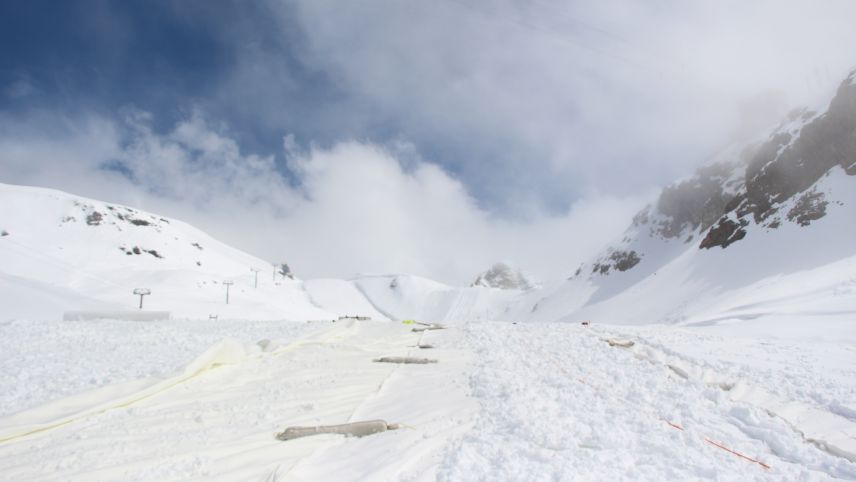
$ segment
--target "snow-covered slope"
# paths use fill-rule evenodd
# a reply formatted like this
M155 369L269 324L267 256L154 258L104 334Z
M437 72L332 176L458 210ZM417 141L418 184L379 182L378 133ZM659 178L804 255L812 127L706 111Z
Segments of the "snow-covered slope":
M356 317L368 317L374 320L385 320L390 319L387 315L377 309L364 295L352 281L333 279L317 279L304 281L304 288L312 301L318 305L341 316Z
M314 305L302 288L302 283L280 275L273 279L273 265L223 244L188 224L124 206L109 204L48 189L0 184L0 204L6 207L0 220L0 272L0 282L6 287L0 319L16 317L60 317L63 311L136 309L140 299L132 293L135 288L148 288L152 293L143 300L145 309L170 311L174 317L205 318L214 315L224 318L309 319L330 318L333 314ZM227 306L225 281L232 281ZM260 270L256 289L254 269Z
M178 321L168 324L28 322L0 323L0 360L14 369L0 378L0 478L11 480L525 480L823 480L856 478L856 432L852 343L710 335L705 328L680 329L673 326L620 327L486 322L463 323L446 330L414 333L407 324L346 320L335 323L239 323ZM400 424L401 428L360 438L324 434L281 442L274 435L291 426L317 426L377 419ZM397 365L372 362L379 356L428 356L438 363ZM104 378L120 383L92 390ZM137 346L141 337L154 345L146 351ZM30 404L57 396L65 397L36 407ZM269 338L267 343L252 343L253 335ZM49 350L27 350L31 344L43 344ZM213 342L223 334L239 338Z
M568 281L544 291L527 318L540 321L593 319L617 323L690 322L718 316L754 298L761 286L769 293L815 293L842 290L851 280L856 245L852 241L856 232L856 114L856 86L848 80L842 84L825 112L796 111L763 142L730 149L689 178L664 189L655 205L646 207L634 218L623 239L590 263L584 263ZM842 309L856 314L856 301L849 297Z
M94 311L108 314L137 309L140 298L132 293L137 288L149 288L152 294L144 298L144 309L169 311L173 318L206 319L210 316L233 319L261 319L328 320L343 316L365 316L376 320L403 319L452 322L461 320L503 317L510 303L524 293L517 286L457 288L411 275L360 276L352 280L325 279L304 281L283 274L281 268L219 242L188 224L125 206L115 205L48 189L0 184L0 204L11 207L0 219L0 288L4 287L0 318L57 319L66 311ZM232 281L226 305L226 281ZM258 270L258 288L254 271Z
M366 275L353 280L356 286L377 309L391 319L412 319L451 323L468 320L503 319L509 305L521 296L521 292L517 290L477 287L454 287L416 276L410 275Z

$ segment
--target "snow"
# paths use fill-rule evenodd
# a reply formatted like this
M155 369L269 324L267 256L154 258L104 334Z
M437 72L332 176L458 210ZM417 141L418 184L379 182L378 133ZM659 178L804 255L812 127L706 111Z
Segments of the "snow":
M680 238L667 242L633 232L625 246L644 254L638 270L590 278L585 275L530 291L447 285L407 274L361 275L349 280L274 280L270 264L230 248L181 222L117 205L112 209L152 223L140 226L112 216L97 226L80 221L91 212L111 212L104 203L49 190L0 185L0 202L20 207L3 217L0 257L0 478L11 480L537 480L819 480L856 478L856 251L852 241L853 178L836 168L816 186L828 197L827 215L804 228L785 221L776 231L750 224L748 237L724 249L701 250ZM283 442L273 436L289 426L337 424L376 418L403 425L401 429L360 438L323 435ZM119 311L137 308L133 288L151 287L145 309L172 311L172 320L153 322L113 320L59 321L66 310ZM397 365L371 362L387 356L419 356L438 360L430 365ZM445 323L449 329L414 333L411 321ZM336 320L343 315L371 317L370 321ZM234 281L226 306L224 280ZM139 255L125 253L133 245L145 248ZM269 269L259 274L257 288L251 268Z
M505 263L500 262L493 265L489 269L478 276L471 286L478 287L521 290L528 290L537 287L539 283L532 280L518 269L512 267Z
M555 323L462 322L445 330L414 333L406 323L348 320L334 323L210 322L139 323L111 321L80 323L11 322L3 325L3 365L19 368L18 378L2 380L4 395L16 386L40 386L66 397L47 404L33 398L5 395L0 434L0 462L4 476L16 479L156 480L189 478L279 480L373 479L417 480L618 479L819 480L856 477L856 462L849 460L856 394L856 341L852 328L840 325L809 342L801 339L799 326L762 338L739 329L759 321L723 322L680 328L669 325L626 326ZM403 429L359 439L324 435L286 442L276 441L274 434L294 425L332 424L374 419L403 424ZM370 362L381 356L424 356L439 360L431 365L391 365ZM768 469L710 444L705 438L767 465ZM629 349L607 344L607 339L635 342ZM92 391L91 377L111 383ZM9 399L19 407L35 406L13 415ZM41 432L23 435L27 427L41 427ZM836 431L818 422L837 421ZM433 343L434 349L418 350L418 344ZM253 343L263 336L276 343Z
M171 375L213 345L226 337L251 344L263 339L287 341L327 325L287 322L237 322L233 320L149 322L108 321L66 322L55 320L17 320L0 323L0 401L0 417L87 390L148 377L162 377Z
M810 316L814 313L831 314L834 310L842 316L856 313L856 293L852 289L856 258L856 246L851 241L856 234L856 226L851 222L856 204L856 192L849 188L854 179L837 166L817 184L818 191L824 192L828 203L825 216L804 227L786 220L776 229L750 224L745 238L725 248L699 249L695 243L657 242L645 236L632 246L651 251L637 267L627 272L594 277L593 280L573 278L539 301L534 320L540 321L571 321L594 320L604 323L633 324L666 323L700 323L725 317L746 318L772 312ZM781 206L779 213L786 214L792 205L792 201ZM543 315L536 314L546 308Z
M328 279L317 279L304 282L303 286L311 301L316 305L341 316L367 316L374 320L388 320L387 316L377 310L352 282L344 280Z
M456 322L462 320L504 318L509 313L514 302L531 294L517 290L477 287L460 288L446 285L413 275L364 275L354 280L354 284L373 305L377 309L390 318L399 320L412 319L430 322Z
M345 470L355 479L421 476L437 464L447 439L464 428L475 407L464 395L467 354L452 343L445 346L443 333L413 333L409 325L385 323L348 321L328 324L330 328L266 351L236 342L217 345L174 377L148 384L127 386L118 397L116 388L97 390L0 420L0 462L5 476L14 479L156 480L201 477L226 480L322 479ZM379 418L405 425L402 429L357 440L325 435L280 442L273 435L289 426L342 423ZM418 350L413 346L422 341L440 345L430 353L441 362L432 366L375 364L371 359L384 355L407 355Z
M473 430L455 441L443 461L440 480L687 480L699 478L722 480L819 480L831 477L856 478L856 464L804 441L799 431L782 418L768 414L766 409L730 399L727 391L695 378L684 378L665 364L638 357L635 351L611 346L602 340L602 333L578 325L562 324L515 325L503 323L471 323L464 329L477 357L470 388L482 407ZM774 359L785 369L801 364L782 349ZM706 438L769 466L770 470L707 443ZM709 339L706 348L727 348L728 342L712 345ZM650 331L671 333L670 327Z
M0 319L9 318L61 319L64 312L70 307L86 310L100 310L119 309L120 305L88 298L81 294L63 287L51 285L38 280L24 278L0 272L0 290L3 294L3 305L0 311L3 315Z
M211 315L233 319L331 319L335 314L311 303L302 287L302 281L279 277L273 280L271 264L228 246L185 223L128 207L109 204L48 189L0 184L0 205L18 207L4 212L2 223L9 235L0 238L0 262L3 285L14 284L18 295L14 304L0 306L0 320L15 318L58 317L64 311L102 309L110 311L138 308L139 298L133 295L134 288L149 288L153 293L144 300L146 309L171 312L175 318L206 319ZM17 306L39 306L43 300L49 302L37 313L24 313ZM225 281L232 281L229 305L225 303ZM97 212L103 216L97 224L88 224L87 217ZM253 269L260 270L257 289ZM136 246L141 254L133 254ZM134 220L148 224L134 224Z

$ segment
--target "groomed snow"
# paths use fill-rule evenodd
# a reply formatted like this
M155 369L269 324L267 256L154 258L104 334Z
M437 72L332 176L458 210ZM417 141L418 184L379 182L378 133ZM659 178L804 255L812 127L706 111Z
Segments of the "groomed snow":
M120 381L142 375L176 373L181 363L207 351L207 343L225 335L238 339L228 349L244 354L207 360L203 369L142 397L113 389L87 392L0 419L0 453L2 475L19 480L153 480L198 478L229 480L688 480L824 480L856 477L856 463L834 450L852 446L854 370L843 362L855 352L853 342L799 341L797 330L768 337L746 336L730 322L677 329L673 326L626 327L567 324L514 324L506 322L463 322L437 332L413 333L409 323L352 321L300 324L206 322L144 324L126 322L58 323L15 322L3 325L5 337L20 345L14 356L27 356L16 379L3 387L44 385L58 394L64 380L72 382L68 394L86 388L93 369L105 369L100 380ZM373 418L403 424L403 429L358 439L325 435L285 442L276 441L274 434L292 425L336 424ZM429 365L388 365L370 361L381 356L426 356L439 361ZM835 431L823 431L814 421L841 420ZM63 366L61 358L86 353L80 362ZM261 338L284 339L263 349L254 342ZM26 351L43 339L51 341L41 349ZM418 350L418 343L433 343L434 349ZM23 406L36 400L22 396L16 402ZM762 389L768 396L759 399L754 388ZM130 367L118 372L108 369L114 365ZM795 414L781 407L807 409ZM44 427L32 434L25 427Z
M103 388L0 419L0 465L4 479L17 480L179 480L198 478L209 480L361 480L417 479L428 476L437 468L448 439L468 428L475 406L465 395L468 353L442 332L412 332L409 324L347 321L326 324L328 329L264 350L234 342L220 355L210 352L206 361L164 385L142 384L140 392ZM273 436L289 426L324 425L383 418L403 428L360 439L323 435L282 442ZM382 356L407 356L419 351L416 343L436 343L429 355L440 362L432 365L396 365L371 361ZM131 340L116 330L109 336L124 343ZM71 369L72 376L84 376L85 368ZM102 355L109 347L94 349Z
M641 357L633 350L607 344L606 333L591 328L566 324L543 324L471 323L464 330L476 357L470 386L482 409L472 430L454 442L447 451L440 473L440 480L744 480L821 480L856 477L856 464L804 440L799 428L759 406L730 400L727 390L681 374L655 358ZM788 344L778 351L775 340L754 342L766 347L782 372L801 365L802 359L791 359ZM714 352L729 346L729 340L708 340L703 348ZM740 457L709 442L715 442L767 466ZM823 357L823 347L803 347L815 356ZM649 331L666 337L672 330L667 327ZM767 387L777 381L749 377ZM811 384L810 373L801 382ZM694 339L704 344L703 336Z
M0 390L0 416L8 415L55 399L108 385L149 377L164 377L173 374L211 346L225 338L230 338L251 344L264 339L287 342L312 331L327 328L327 324L315 324L275 321L254 322L225 320L172 321L164 322L98 321L79 322L14 320L0 323Z

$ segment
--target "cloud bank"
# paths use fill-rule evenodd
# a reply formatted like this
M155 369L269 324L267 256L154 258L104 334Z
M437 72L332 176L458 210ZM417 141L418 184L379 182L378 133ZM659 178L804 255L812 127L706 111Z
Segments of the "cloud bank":
M542 213L516 220L497 216L479 207L464 185L438 166L407 156L397 157L407 146L392 149L366 142L344 141L327 148L312 146L301 149L291 136L283 139L283 148L293 179L284 178L271 156L245 155L226 130L215 128L198 111L160 135L153 130L151 114L132 110L120 125L96 118L73 122L60 121L53 129L56 137L48 139L8 118L0 122L0 178L7 182L44 185L83 194L97 192L108 201L124 203L187 220L217 237L271 261L287 261L301 277L347 277L366 272L412 273L456 284L466 284L492 263L501 260L517 265L546 281L569 275L576 264L597 251L626 227L627 219L639 206L642 199L595 196L577 202L566 215L556 216Z
M621 232L628 218L656 188L686 174L731 142L744 140L776 122L790 108L822 101L854 65L856 3L850 0L656 1L608 0L597 2L439 0L435 2L300 0L268 0L253 3L188 0L178 2L19 3L0 6L0 181L49 186L115 202L122 202L181 218L261 257L291 262L302 276L347 276L359 271L406 271L461 283L496 260L506 260L547 279L565 276L583 259Z
M730 0L715 2L673 0L646 2L623 0L589 2L449 0L425 3L372 0L343 4L332 0L299 0L275 3L282 18L298 19L307 40L301 50L306 63L337 78L340 89L373 106L377 116L388 120L422 148L436 144L458 155L442 161L465 180L477 196L501 204L509 195L516 201L533 195L549 207L570 203L590 185L620 196L665 183L688 172L728 142L779 122L782 111L816 101L836 86L856 60L848 45L855 45L856 2L842 1L765 0L749 2ZM750 100L765 96L778 95L776 110Z

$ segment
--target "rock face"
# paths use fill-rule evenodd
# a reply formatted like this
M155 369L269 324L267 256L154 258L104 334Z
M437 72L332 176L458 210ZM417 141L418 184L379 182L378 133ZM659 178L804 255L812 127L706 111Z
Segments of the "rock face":
M698 247L706 249L716 246L720 246L724 248L733 243L742 239L746 236L745 224L738 223L730 219L724 218L715 226L711 228Z
M788 121L777 129L749 160L744 170L743 185L727 204L721 214L716 228L712 228L705 239L712 241L701 248L717 246L724 248L743 237L717 237L713 231L723 224L736 223L746 226L751 222L769 228L777 228L784 222L791 222L804 227L825 216L827 203L824 193L813 189L817 182L834 168L839 167L848 175L856 175L856 84L851 83L855 72L840 86L826 113L818 114L804 110L792 113Z
M470 285L473 287L481 287L505 289L527 290L535 287L535 283L528 279L519 271L503 263L496 263L487 271L478 276L475 281Z
M621 272L629 270L638 264L641 260L637 252L633 250L627 251L615 250L610 252L604 257L600 259L592 266L592 274L608 274L611 270L615 270Z
M741 186L741 180L735 174L735 164L723 162L700 168L692 178L665 188L657 201L656 210L661 216L659 222L652 226L652 233L664 238L676 238L689 231L705 230L711 227L720 217Z
M294 275L290 268L288 264L284 263L280 263L278 266L277 271L281 276L285 278L294 279Z
M856 70L839 87L825 112L819 113L803 109L792 112L764 141L729 151L713 163L701 168L692 177L664 188L655 204L646 207L636 215L621 241L608 249L588 266L582 265L574 276L601 276L638 269L654 251L659 261L678 251L678 246L696 242L699 249L725 249L749 236L758 228L773 230L788 222L806 228L815 221L824 217L830 200L817 183L835 169L840 169L849 176L856 176Z

